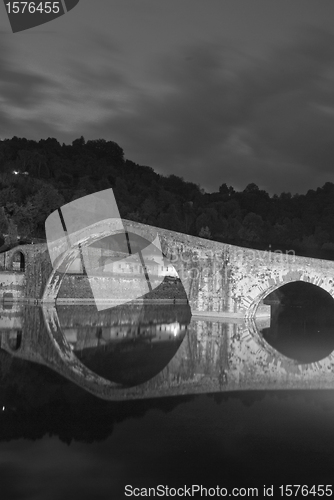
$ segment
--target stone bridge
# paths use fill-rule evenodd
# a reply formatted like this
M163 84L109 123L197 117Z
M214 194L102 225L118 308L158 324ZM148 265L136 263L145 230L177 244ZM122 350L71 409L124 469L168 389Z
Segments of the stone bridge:
M255 250L226 244L129 221L123 220L124 226L129 233L137 234L152 242L158 234L163 253L169 258L178 273L188 298L193 314L197 312L207 315L231 316L253 318L264 310L263 299L273 291L290 282L301 281L318 286L334 297L334 262L318 259L296 256L292 251L287 253ZM0 266L0 297L5 288L1 282L6 273L15 276L22 275L20 292L17 298L34 299L46 304L56 302L63 283L67 276L52 268L46 245L27 245L18 247L1 256ZM83 249L114 232L114 222L110 219L96 224L89 229L89 235L84 231L78 235L77 244ZM12 260L15 252L21 252L25 261L24 270L13 269ZM60 263L69 266L78 258L78 249L68 251ZM80 299L80 294L72 297ZM104 279L102 274L99 279Z
M187 295L193 313L199 312L210 315L235 316L250 318L256 316L263 308L263 299L269 294L283 285L295 281L303 281L320 287L334 297L334 262L318 259L296 256L292 251L287 253L255 250L217 242L172 231L123 220L124 226L129 233L135 233L152 242L158 234L163 253L169 258L177 271ZM90 229L89 237L83 232L77 241L84 247L112 233L113 229L113 221L102 221ZM61 285L61 279L56 271L53 271L47 283L43 297L44 303L56 301ZM64 257L68 265L75 259L77 253L73 252Z

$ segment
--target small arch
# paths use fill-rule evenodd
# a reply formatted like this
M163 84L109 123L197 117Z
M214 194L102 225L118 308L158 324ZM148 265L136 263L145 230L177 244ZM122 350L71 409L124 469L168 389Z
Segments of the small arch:
M12 260L12 269L15 271L25 272L25 257L22 251L18 251L14 253Z

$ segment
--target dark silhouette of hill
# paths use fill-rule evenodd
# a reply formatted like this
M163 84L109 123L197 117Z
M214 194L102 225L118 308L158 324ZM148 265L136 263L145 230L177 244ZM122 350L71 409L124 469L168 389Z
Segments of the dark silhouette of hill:
M75 199L108 188L113 188L122 218L228 243L266 250L293 250L296 254L327 259L334 259L334 184L329 182L315 190L310 190L305 194L283 193L271 196L255 184L250 184L242 191L238 192L224 183L224 171L222 167L222 182L215 193L205 193L201 187L175 175L164 176L157 173L150 167L139 165L125 158L123 150L116 142L101 139L85 141L83 137L74 140L71 145L61 144L54 138L37 141L15 137L0 141L0 252L16 244L18 234L22 242L29 242L34 238L44 238L44 222L48 215L58 207Z

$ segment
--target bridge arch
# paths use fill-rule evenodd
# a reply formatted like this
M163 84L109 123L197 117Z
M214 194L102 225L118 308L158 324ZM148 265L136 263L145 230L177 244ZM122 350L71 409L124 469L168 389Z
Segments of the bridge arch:
M264 289L263 284L257 285L255 290L253 290L254 298L253 302L249 305L246 316L248 318L256 316L256 312L260 304L262 304L265 298L273 292L288 284L292 283L301 282L311 284L320 288L329 294L334 301L334 278L325 280L323 279L319 279L319 275L313 275L312 273L300 272L300 276L291 276L289 272L282 279L275 282L268 281L268 287Z
M15 271L25 272L26 262L26 257L23 251L20 249L21 250L16 250L12 255L10 265L10 267Z
M68 249L63 250L63 254L55 260L52 271L45 287L42 299L42 303L55 302L59 292L64 276L75 260L79 257L82 250L83 249L104 238L110 236L110 234L123 233L124 229L119 229L118 219L107 219L91 225L79 231L75 235L75 244ZM144 236L148 243L153 242L157 236L156 228L150 227L150 231ZM124 227L128 234L133 233L142 237L142 229Z

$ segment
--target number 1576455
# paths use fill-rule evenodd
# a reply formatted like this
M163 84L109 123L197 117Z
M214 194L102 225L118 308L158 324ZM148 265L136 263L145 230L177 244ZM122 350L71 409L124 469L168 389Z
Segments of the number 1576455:
M283 485L279 487L281 496L289 497L294 496L311 496L315 497L332 496L333 491L332 489L332 485L314 485L310 486L306 485Z
M60 12L60 2L56 1L32 2L20 1L6 2L6 6L8 14L12 14L27 13L31 14L38 13L43 13L48 14L52 13L56 14Z

